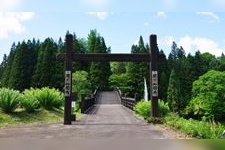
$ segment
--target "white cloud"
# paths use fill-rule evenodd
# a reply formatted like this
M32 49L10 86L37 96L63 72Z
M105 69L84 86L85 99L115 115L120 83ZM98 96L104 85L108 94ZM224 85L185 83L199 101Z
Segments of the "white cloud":
M105 20L111 13L111 15L114 13L110 12L112 13L106 12L88 12L86 13L92 16L96 17L101 20Z
M215 14L212 12L197 12L197 15L201 15L209 17L218 22L220 21L220 17Z
M208 52L217 56L220 56L221 54L224 50L223 48L220 48L219 44L216 42L210 39L201 37L194 37L194 38L189 36L186 36L181 38L180 37L180 41L179 39L178 45L183 47L188 55L188 53L192 53L192 54L198 50L200 50L200 52L205 53L203 52Z
M7 38L8 38L10 34L19 34L23 33L26 29L22 22L29 20L33 18L35 14L34 12L11 12L3 13L5 12L0 12L0 39Z
M164 46L162 47L171 47L173 41L175 41L175 38L172 36L166 36L160 39L159 40L159 44L162 45Z
M157 17L162 18L166 18L167 16L165 12L157 12Z
M21 1L22 0L0 0L0 10L2 11L6 11L14 9L19 6L19 5Z

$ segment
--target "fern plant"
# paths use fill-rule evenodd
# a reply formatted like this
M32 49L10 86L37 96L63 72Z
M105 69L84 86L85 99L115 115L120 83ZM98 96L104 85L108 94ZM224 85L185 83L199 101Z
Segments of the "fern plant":
M24 108L26 112L31 113L36 111L40 108L40 104L37 98L36 93L37 90L32 88L28 90L26 90L22 93L24 94L22 99L21 102L22 107Z
M0 107L3 112L7 113L11 113L15 111L15 110L19 105L21 98L21 93L20 95L19 91L12 90L12 89L3 88L1 89L0 90Z
M39 102L42 107L48 110L59 109L63 106L63 102L64 98L63 94L59 91L53 88L54 89L47 88L49 87L45 87L41 89L37 89L36 94L35 94Z

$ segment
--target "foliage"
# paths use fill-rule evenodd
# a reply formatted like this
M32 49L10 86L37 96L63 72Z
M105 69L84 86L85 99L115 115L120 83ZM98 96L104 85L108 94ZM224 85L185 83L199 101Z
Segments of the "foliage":
M73 87L73 91L77 92L78 94L78 99L81 100L81 95L84 94L91 94L92 90L91 92L91 85L88 77L88 73L85 71L77 71L72 75L73 77L73 82L72 80Z
M131 92L132 88L129 86L131 82L130 76L127 75L129 74L112 74L109 78L109 84L111 89L113 89L118 86L122 92L123 93L127 93Z
M14 57L12 66L10 74L9 87L13 88L17 90L22 91L25 89L29 88L31 86L33 71L34 73L37 57L37 55L36 50L33 43L29 40L28 41L28 42L23 41L16 49L15 53L15 57Z
M14 112L17 107L19 106L19 103L21 99L21 93L20 95L19 91L17 91L5 88L1 88L3 89L0 89L0 107L2 111L6 113L10 113Z
M164 71L163 71L160 76L159 79L159 98L165 100L167 99L167 95L168 83L168 78Z
M131 80L130 87L131 85L131 91L129 92L129 96L133 97L135 95L133 94L138 94L137 97L138 100L140 100L144 98L143 96L144 94L144 77L147 81L147 86L148 90L150 88L149 81L150 78L149 73L149 63L143 62L129 62L127 66L127 73L129 77ZM142 36L140 36L139 41L137 45L132 45L131 49L131 53L133 54L136 53L149 53L149 48L147 44L146 46L144 42Z
M125 68L126 64L123 62L112 62L111 65L111 72L114 74L121 74L126 73L126 66Z
M193 97L186 110L187 112L185 113L195 115L199 117L205 117L209 119L213 119L220 120L225 118L225 105L224 101L225 97L225 86L224 88L225 82L225 73L217 71L211 70L205 74L200 77L199 80L195 81L193 84L192 93L193 91Z
M165 117L165 124L169 126L173 127L193 137L195 137L207 139L220 139L224 129L224 126L220 124L213 121L207 122L203 121L199 121L191 119L187 120L183 118L179 117L179 115L172 113L171 113Z
M168 104L170 108L173 112L180 112L182 108L182 96L180 90L180 86L179 79L178 79L174 70L172 70L171 73L169 81L169 84L167 94L167 98Z
M3 61L5 61L4 64L4 66L2 66L2 70L0 71L2 71L1 75L2 73L1 80L1 87L9 87L9 79L11 78L9 78L11 74L11 71L14 58L16 49L16 46L15 41L12 45L11 50L8 56L6 57L8 58L3 58Z
M34 90L35 94L35 95L39 102L41 106L42 107L48 110L59 109L63 106L63 102L64 98L63 94L59 91L53 88L54 89L47 88L49 87L45 87L43 88Z
M143 101L143 100L139 102L135 105L134 109L135 113L136 113L146 119L150 117L151 111L150 112L151 108L150 103L149 101Z
M100 87L101 89L106 90L109 88L108 80L111 74L110 65L110 63L108 62L93 62L91 63L90 72L90 80L92 88L93 88L96 86ZM89 52L92 53L108 53L110 52L110 48L107 48L104 38L99 35L96 30L92 30L89 35L88 40L88 44Z
M28 90L25 90L23 93L23 97L21 101L21 102L22 107L27 111L25 112L32 113L39 109L40 108L40 104L37 98L36 94L37 90L32 88Z
M143 100L141 101L136 104L134 109L135 113L136 113L141 116L145 118L145 119L149 119L151 115L151 102L149 101L145 101ZM167 115L170 111L168 104L161 100L159 100L159 117L163 117Z

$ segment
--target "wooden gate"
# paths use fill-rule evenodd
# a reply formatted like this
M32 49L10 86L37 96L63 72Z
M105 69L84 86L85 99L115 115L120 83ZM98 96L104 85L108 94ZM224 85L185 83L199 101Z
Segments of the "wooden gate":
M151 99L152 113L151 111L152 117L158 117L158 53L157 40L157 36L155 35L150 35L150 40L149 38L150 46L149 53L147 54L142 54L144 53L138 54L99 54L101 53L95 54L84 54L72 53L73 45L73 35L72 35L68 33L66 36L66 53L62 53L57 55L57 59L62 61L66 61L65 74L65 96L64 117L64 124L66 125L70 125L71 123L71 114L72 92L72 62L74 61L78 61L103 62L108 61L125 62L129 61L134 62L149 62L150 64L150 82L151 86L150 91L151 95Z

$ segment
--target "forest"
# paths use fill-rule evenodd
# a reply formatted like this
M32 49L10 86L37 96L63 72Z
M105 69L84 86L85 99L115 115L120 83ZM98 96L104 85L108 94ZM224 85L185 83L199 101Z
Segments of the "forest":
M159 48L159 54L162 58L158 65L159 71L159 99L168 104L170 110L185 118L204 119L209 120L211 119L223 122L225 117L225 61L225 56L222 52L221 56L217 57L209 53L202 53L197 49L195 54L186 54L182 46L178 47L175 41L171 44L171 50L168 56L165 55L163 50ZM45 87L54 88L63 91L64 81L64 63L56 60L56 54L65 52L65 43L61 36L57 42L49 37L42 41L35 39L13 43L9 54L5 54L2 62L0 66L0 84L1 88L7 88L17 90L21 92L27 89L34 88L41 88ZM129 63L119 62L91 62L73 62L73 90L78 92L79 96L82 94L90 94L97 85L103 90L113 90L114 87L119 86L122 91L132 98L136 92L138 95L138 100L142 100L144 93L144 79L147 79L147 86L149 90L149 64L144 62L142 63L127 62ZM104 38L95 30L91 30L86 38L78 38L74 32L73 37L73 53L111 53L111 48L106 45ZM131 46L131 53L148 53L149 49L149 45L145 43L142 36L140 36L138 44Z

